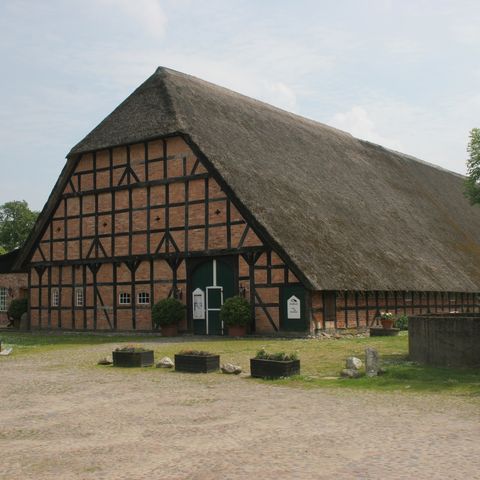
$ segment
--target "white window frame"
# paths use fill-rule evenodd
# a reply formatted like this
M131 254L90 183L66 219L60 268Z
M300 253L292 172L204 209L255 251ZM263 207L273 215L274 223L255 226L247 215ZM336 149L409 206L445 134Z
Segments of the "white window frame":
M59 288L55 287L53 287L51 293L51 306L54 307L59 307L60 305L60 293Z
M8 300L8 288L4 287L0 287L0 312L6 312L8 309L7 298Z
M150 303L150 292L143 291L137 293L137 304L140 305L149 305Z
M130 305L131 303L131 293L129 292L120 292L119 295L119 305ZM127 300L128 298L128 302Z
M82 287L76 287L75 290L75 306L78 307L83 307L84 305L84 288Z

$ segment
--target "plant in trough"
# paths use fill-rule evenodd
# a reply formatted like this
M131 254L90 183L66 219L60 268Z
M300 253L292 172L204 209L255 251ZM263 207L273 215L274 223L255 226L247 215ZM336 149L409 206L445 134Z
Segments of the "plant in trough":
M152 309L152 319L154 324L157 329L163 326L176 325L185 317L185 305L181 303L178 299L172 298L167 298L161 300L154 305Z
M298 359L297 353L295 352L288 354L284 352L270 353L266 351L263 347L261 350L257 351L255 359L272 360L277 361L293 361Z
M211 353L206 351L199 350L195 350L189 349L191 350L183 350L178 353L178 355L182 355L201 356L208 356L215 355Z
M142 347L132 346L133 345L130 345L116 348L115 351L116 352L137 353L139 353L148 351L148 350Z
M228 326L247 326L250 322L251 316L250 305L247 300L242 297L238 296L233 296L235 297L228 298L222 306L220 313L220 317L224 324Z

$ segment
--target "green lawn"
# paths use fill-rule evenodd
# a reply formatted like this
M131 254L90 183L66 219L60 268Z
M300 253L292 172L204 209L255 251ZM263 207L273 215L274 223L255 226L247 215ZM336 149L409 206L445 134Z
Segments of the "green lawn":
M183 343L164 343L160 337L131 335L70 333L58 334L16 333L6 332L0 333L0 337L5 344L14 346L14 356L33 355L37 353L60 349L81 348L86 345L105 345L105 355L109 354L114 346L120 343L136 344L147 343L154 348L156 359L166 356L172 357L177 352L183 349L205 350L220 354L222 362L239 363L248 373L249 359L262 347L273 352L297 352L301 362L302 375L295 377L274 381L274 383L305 388L328 387L394 391L437 392L480 397L480 369L461 369L439 368L421 366L408 361L408 337L404 334L398 337L346 338L338 340L254 338L250 339L208 338L210 339L182 337L177 340ZM387 373L377 378L343 379L337 378L347 356L354 355L364 359L364 348L370 345L379 351ZM92 366L98 358L97 350L92 355Z

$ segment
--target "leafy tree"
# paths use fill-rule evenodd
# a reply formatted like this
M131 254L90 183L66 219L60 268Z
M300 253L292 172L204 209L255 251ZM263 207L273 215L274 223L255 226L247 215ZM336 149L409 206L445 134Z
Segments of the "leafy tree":
M0 246L0 255L2 255L6 253L7 253L7 251L4 247Z
M2 247L8 252L23 245L34 225L39 213L30 210L26 201L10 201L0 206L0 247Z
M470 133L470 140L467 149L470 158L467 161L467 178L465 182L465 194L469 199L471 204L480 204L480 128L473 128Z

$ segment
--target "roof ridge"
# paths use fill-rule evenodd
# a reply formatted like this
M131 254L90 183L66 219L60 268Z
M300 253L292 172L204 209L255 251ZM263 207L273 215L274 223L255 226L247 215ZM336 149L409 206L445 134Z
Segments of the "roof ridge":
M187 79L192 79L206 86L215 90L220 90L235 97L257 104L261 107L274 111L283 115L287 115L296 119L314 126L320 127L351 138L356 138L350 133L327 124L315 119L310 118L290 111L259 99L239 92L224 86L216 84L205 79L163 66L158 66L154 74L161 75L172 75Z

